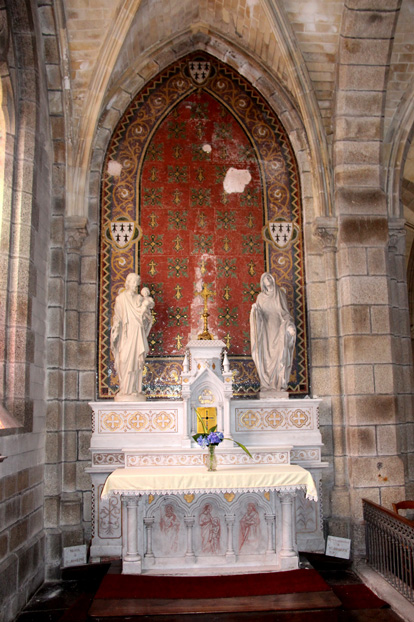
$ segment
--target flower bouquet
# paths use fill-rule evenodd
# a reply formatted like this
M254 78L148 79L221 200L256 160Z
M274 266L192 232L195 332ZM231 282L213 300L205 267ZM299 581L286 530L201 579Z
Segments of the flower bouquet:
M198 418L201 423L204 432L195 434L192 438L203 448L208 447L209 453L207 463L207 467L208 471L215 471L217 467L217 459L215 453L215 448L224 440L232 440L240 447L252 458L251 454L244 445L233 439L225 439L222 432L217 432L217 425L207 429L204 421L197 411L196 413Z

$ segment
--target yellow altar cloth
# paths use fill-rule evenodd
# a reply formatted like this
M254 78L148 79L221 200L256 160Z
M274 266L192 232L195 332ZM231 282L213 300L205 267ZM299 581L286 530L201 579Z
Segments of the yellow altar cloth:
M205 467L157 467L151 470L139 468L118 468L108 476L101 494L101 498L108 498L111 494L130 495L161 494L175 494L267 491L274 490L282 492L294 492L298 490L305 490L306 498L317 501L317 491L311 474L303 468L297 465L257 465L226 468L220 468L216 471L208 472Z

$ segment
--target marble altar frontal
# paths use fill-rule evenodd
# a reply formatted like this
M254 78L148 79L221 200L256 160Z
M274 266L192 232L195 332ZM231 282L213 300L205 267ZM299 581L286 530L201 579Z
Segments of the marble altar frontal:
M191 439L197 430L196 407L209 406L216 408L218 428L226 438L217 448L218 467L217 476L226 471L250 470L270 469L298 467L309 473L319 493L322 470L327 466L321 459L322 441L318 425L319 399L264 399L238 400L233 398L233 376L224 353L225 345L221 340L189 341L181 378L181 400L158 400L143 402L104 401L91 403L93 421L91 446L92 462L90 470L93 488L93 533L91 551L91 559L123 555L123 572L187 573L239 572L241 566L257 571L263 569L284 570L298 567L298 551L322 552L324 548L321 501L307 499L302 488L283 492L274 488L207 492L203 489L188 490L181 495L165 489L163 494L155 493L128 495L121 492L105 497L100 496L110 473L138 470L150 477L172 469L183 474L190 469L210 475L206 469L207 450L201 448ZM232 440L240 442L250 448L251 459Z

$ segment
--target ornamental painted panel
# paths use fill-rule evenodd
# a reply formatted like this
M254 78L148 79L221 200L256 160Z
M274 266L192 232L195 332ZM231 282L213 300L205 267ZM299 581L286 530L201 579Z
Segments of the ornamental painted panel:
M122 534L122 515L121 500L119 496L115 495L111 496L108 500L103 500L101 497L101 493L103 488L103 484L98 486L98 537L104 539L118 539Z
M98 388L99 398L113 397L118 387L110 347L110 329L113 306L129 272L137 272L155 300L149 354L144 372L144 389L150 397L180 398L180 377L186 344L202 331L203 300L197 294L205 283L214 294L208 303L210 333L226 343L234 376L235 395L250 396L258 392L259 382L250 353L249 314L258 292L261 273L269 270L285 292L297 329L297 341L289 388L294 395L308 393L303 247L299 181L296 161L284 128L267 103L251 85L231 68L206 54L193 54L165 69L136 96L120 120L108 147L102 176Z
M281 409L273 408L265 408L261 409L251 408L236 408L235 413L236 431L257 430L265 431L284 430L295 430L300 429L311 430L315 429L315 423L310 409L294 408L285 408Z
M126 433L130 432L137 433L176 433L178 429L178 410L156 410L152 411L147 409L140 411L130 411L118 412L98 411L98 432L101 434Z

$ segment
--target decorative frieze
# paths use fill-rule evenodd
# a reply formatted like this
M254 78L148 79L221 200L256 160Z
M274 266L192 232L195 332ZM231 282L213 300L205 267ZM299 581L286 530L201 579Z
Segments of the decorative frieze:
M266 431L279 430L314 429L314 424L311 411L310 409L296 408L260 408L256 409L250 408L235 408L236 418L236 431L255 430Z
M100 434L111 433L126 433L130 432L135 433L176 433L178 430L178 410L174 409L168 410L150 410L146 409L138 410L126 410L122 411L113 409L113 411L98 411L98 430Z
M92 454L92 465L95 466L124 466L125 461L123 452L97 452Z
M294 463L304 463L302 462L319 464L321 461L321 448L293 448L291 451L291 462Z
M185 467L192 466L203 466L206 464L207 456L206 452L196 451L196 452L160 454L153 451L149 452L137 452L125 451L125 467L152 467L181 466ZM284 450L252 452L252 458L248 457L244 452L236 451L216 451L217 462L219 466L231 466L269 464L289 464L289 449Z
M127 454L125 458L126 463L125 467L144 467L177 466L204 466L203 454L200 452L197 454L190 455L186 454L156 454L152 452L147 454Z

